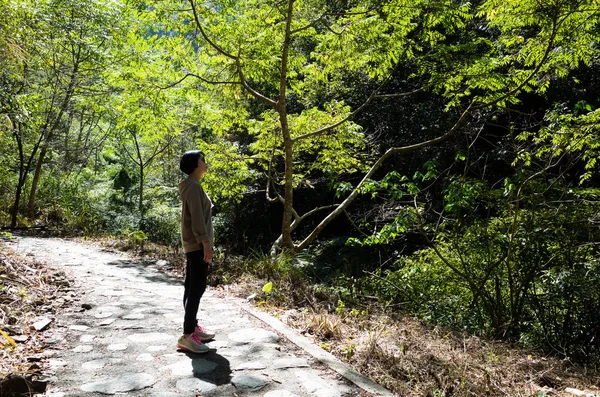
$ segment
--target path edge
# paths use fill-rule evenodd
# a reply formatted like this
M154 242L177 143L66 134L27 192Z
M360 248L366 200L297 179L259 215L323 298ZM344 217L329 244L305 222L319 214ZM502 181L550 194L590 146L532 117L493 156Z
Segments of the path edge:
M283 335L293 343L318 361L326 365L330 368L362 389L378 397L391 397L395 396L394 394L369 378L361 374L348 365L342 362L330 353L317 346L304 336L291 329L278 319L266 313L250 307L246 304L242 303L238 303L242 309L254 317L265 323Z

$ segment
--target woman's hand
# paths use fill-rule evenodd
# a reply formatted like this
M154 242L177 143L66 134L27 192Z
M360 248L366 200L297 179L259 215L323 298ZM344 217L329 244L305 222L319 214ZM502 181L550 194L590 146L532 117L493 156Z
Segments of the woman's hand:
M213 257L213 253L212 248L209 242L207 241L203 241L202 244L203 244L204 258L203 258L205 262L210 263L212 262Z

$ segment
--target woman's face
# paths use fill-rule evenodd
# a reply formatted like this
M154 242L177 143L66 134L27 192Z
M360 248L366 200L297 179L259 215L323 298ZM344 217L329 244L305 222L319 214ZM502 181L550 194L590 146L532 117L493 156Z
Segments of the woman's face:
M197 171L199 176L200 176L208 172L207 164L205 160L206 159L200 158L198 160Z

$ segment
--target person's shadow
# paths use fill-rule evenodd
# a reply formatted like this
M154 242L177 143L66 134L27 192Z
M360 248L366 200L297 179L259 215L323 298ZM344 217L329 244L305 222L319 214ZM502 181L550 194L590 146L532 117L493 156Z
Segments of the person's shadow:
M188 352L184 353L192 360L193 376L203 381L211 383L217 386L230 383L231 379L231 370L229 361L224 357L218 354L216 350L212 349L207 353L199 354Z

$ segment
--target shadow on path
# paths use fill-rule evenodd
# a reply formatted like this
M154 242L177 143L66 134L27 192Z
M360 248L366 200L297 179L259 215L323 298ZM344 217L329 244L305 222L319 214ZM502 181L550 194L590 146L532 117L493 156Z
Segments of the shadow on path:
M231 379L231 370L229 361L224 357L218 354L215 350L211 349L208 353L202 354L198 354L187 352L183 353L192 360L192 365L194 377L207 382L214 384L218 386L230 383ZM215 369L209 372L206 372L207 361L217 365Z
M137 271L137 275L144 278L150 282L163 283L171 285L182 285L182 280L175 277L164 274L151 263L143 263L126 259L120 259L106 262L106 265L110 266L114 266L125 269L132 269Z

